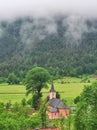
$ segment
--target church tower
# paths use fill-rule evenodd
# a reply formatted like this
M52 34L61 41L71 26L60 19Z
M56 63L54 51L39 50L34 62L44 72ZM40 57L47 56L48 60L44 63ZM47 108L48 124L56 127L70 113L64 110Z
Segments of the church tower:
M55 91L53 83L52 83L50 91L50 99L56 98L56 91Z

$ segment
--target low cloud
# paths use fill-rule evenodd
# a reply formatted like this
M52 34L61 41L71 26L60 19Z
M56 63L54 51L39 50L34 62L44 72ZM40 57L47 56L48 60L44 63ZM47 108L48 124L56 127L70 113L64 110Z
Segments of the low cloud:
M89 31L86 23L85 19L84 19L81 17L73 15L69 16L68 16L66 20L65 18L65 24L63 20L63 26L67 26L67 30L64 36L66 39L67 37L67 42L74 43L78 43L78 40L79 42L82 38L83 33L85 33Z
M75 14L80 15L86 17L97 17L97 13L96 15L97 9L97 0L34 0L7 0L9 1L4 0L0 0L0 18L1 20L6 19L11 19L19 17L27 17L25 16L34 17L45 17L57 14Z
M33 22L25 21L22 25L20 31L20 35L22 42L23 43L29 45L40 41L45 39L48 35L57 33L57 26L53 18L51 20L51 18L49 19L35 19L31 21Z
M63 16L64 16L62 23L63 28L66 28L66 32L62 35L64 35L64 39L67 39L67 42L71 42L76 43L81 40L83 33L88 32L92 32L96 31L95 27L91 26L89 29L86 23L86 20L89 19L96 19L97 17L97 13L96 15L97 9L97 0L34 0L7 0L0 0L0 21L5 20L13 21L17 18L21 18L28 17L32 20L32 22L26 21L23 22L21 26L20 31L19 33L21 38L21 42L27 45L32 45L37 42L45 39L47 35L56 34L57 36L58 30L58 26L55 19L58 15ZM0 25L0 38L2 37L3 31L2 27Z

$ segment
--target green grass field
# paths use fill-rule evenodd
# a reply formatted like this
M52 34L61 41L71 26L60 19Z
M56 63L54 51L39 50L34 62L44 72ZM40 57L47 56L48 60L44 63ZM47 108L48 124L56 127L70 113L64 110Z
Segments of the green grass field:
M20 102L22 99L23 97L24 99L26 91L24 86L22 85L14 85L0 84L0 102L5 102L3 103L10 101L11 99L11 102Z
M95 80L90 78L89 81L90 79L90 83L85 82L87 83L80 82L83 80L80 78L74 78L67 77L54 81L55 90L59 92L61 96L61 100L62 99L66 100L69 105L72 105L73 103L73 99L77 96L79 96L83 89L85 85L87 85L91 84L91 82L95 82L93 81ZM5 103L11 100L12 103L18 102L20 103L23 98L27 98L28 99L27 100L31 97L29 96L27 97L26 95L26 91L25 86L21 85L14 85L0 84L0 102L4 102ZM44 89L42 90L43 94L43 99L47 97L46 96L50 95L49 94L49 90L51 85L50 84L48 89Z

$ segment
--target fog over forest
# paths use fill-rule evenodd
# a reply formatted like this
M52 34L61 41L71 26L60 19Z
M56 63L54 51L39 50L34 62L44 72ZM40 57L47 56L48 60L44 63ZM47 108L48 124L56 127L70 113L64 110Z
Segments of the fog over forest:
M9 1L4 0L0 0L0 18L1 20L6 19L11 19L19 17L27 17L25 16L34 17L49 17L56 14L71 14L80 15L84 17L97 17L96 13L97 11L97 1L95 0L67 0L69 1L65 0L35 0L36 1L28 0L20 0L22 1L16 0L7 0Z
M58 73L64 75L74 75L86 73L94 73L97 69L97 58L96 60L97 54L97 14L96 16L97 8L97 1L95 0L56 0L34 0L36 1L28 0L10 0L8 1L4 0L2 1L0 0L0 76L6 76L10 73L14 71L18 76L21 69L25 74L32 66L36 64L44 67L54 74Z

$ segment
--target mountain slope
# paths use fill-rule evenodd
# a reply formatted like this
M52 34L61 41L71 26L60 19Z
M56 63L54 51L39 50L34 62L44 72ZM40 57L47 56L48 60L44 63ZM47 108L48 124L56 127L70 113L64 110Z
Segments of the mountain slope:
M97 22L95 19L91 20L85 20L79 17L67 16L54 16L56 17L48 18L42 18L38 19L28 18L19 19L12 21L2 21L0 24L0 76L6 76L11 72L15 72L19 77L22 73L25 75L27 71L33 67L33 65L37 65L42 66L46 68L54 75L60 74L61 75L68 75L75 76L80 74L89 73L94 73L97 69Z

